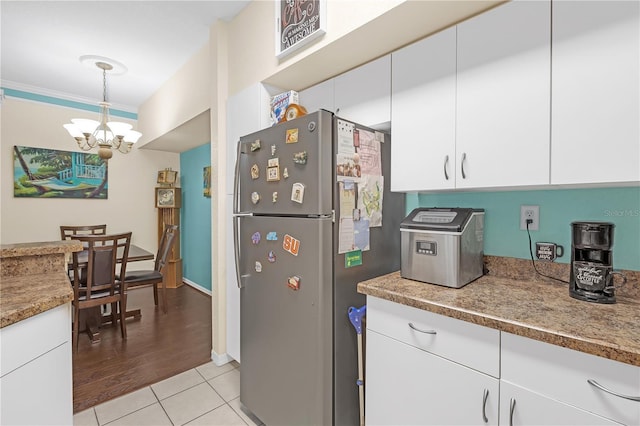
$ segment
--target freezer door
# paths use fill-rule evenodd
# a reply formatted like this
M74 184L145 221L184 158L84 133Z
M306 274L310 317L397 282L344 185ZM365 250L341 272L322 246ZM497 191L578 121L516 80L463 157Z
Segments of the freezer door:
M235 212L251 212L259 214L312 215L331 213L332 175L332 113L322 110L242 137L239 142L236 169L235 193L236 197Z
M289 425L324 425L332 423L332 263L331 220L324 218L249 217L239 217L240 275L243 282L240 290L241 304L241 346L242 372L240 382L240 399L242 404L266 424Z

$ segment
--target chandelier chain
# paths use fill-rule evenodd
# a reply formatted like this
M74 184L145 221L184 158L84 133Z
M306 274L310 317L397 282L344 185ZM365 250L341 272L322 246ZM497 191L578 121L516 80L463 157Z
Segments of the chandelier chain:
M106 69L103 69L103 101L106 102L107 102L107 90L106 73Z

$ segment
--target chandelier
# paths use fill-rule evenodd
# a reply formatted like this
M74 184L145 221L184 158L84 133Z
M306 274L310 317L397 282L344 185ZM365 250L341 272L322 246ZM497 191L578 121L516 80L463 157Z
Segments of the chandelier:
M106 73L114 68L112 65L105 62L99 61L94 64L103 71L103 101L99 103L100 107L100 121L77 118L71 120L72 123L66 124L63 126L77 142L79 148L86 152L98 146L98 154L100 158L106 161L112 157L114 149L124 154L129 153L134 143L140 138L142 134L132 129L133 125L126 123L113 121L109 121L109 108L111 105L107 100L107 94Z

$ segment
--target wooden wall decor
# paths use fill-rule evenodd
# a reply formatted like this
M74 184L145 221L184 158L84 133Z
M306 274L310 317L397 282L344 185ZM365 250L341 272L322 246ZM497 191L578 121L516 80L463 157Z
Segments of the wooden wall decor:
M156 188L156 206L158 210L158 242L161 238L164 231L165 225L180 225L180 210L181 188L165 188ZM182 286L182 260L180 252L180 229L174 241L172 248L168 256L164 271L166 288L176 288ZM171 195L174 201L170 203L158 202L158 198L161 194L159 192L168 190L172 191Z

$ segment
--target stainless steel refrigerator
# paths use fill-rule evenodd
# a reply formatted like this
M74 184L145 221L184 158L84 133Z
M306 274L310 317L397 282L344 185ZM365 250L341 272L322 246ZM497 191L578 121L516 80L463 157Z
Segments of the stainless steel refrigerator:
M390 135L338 118L328 111L320 110L243 137L239 140L234 186L234 229L235 251L240 297L241 362L240 399L244 409L251 412L267 425L357 425L359 421L357 334L347 315L349 306L362 307L366 298L356 291L357 282L400 269L400 223L404 216L404 194L389 192Z

